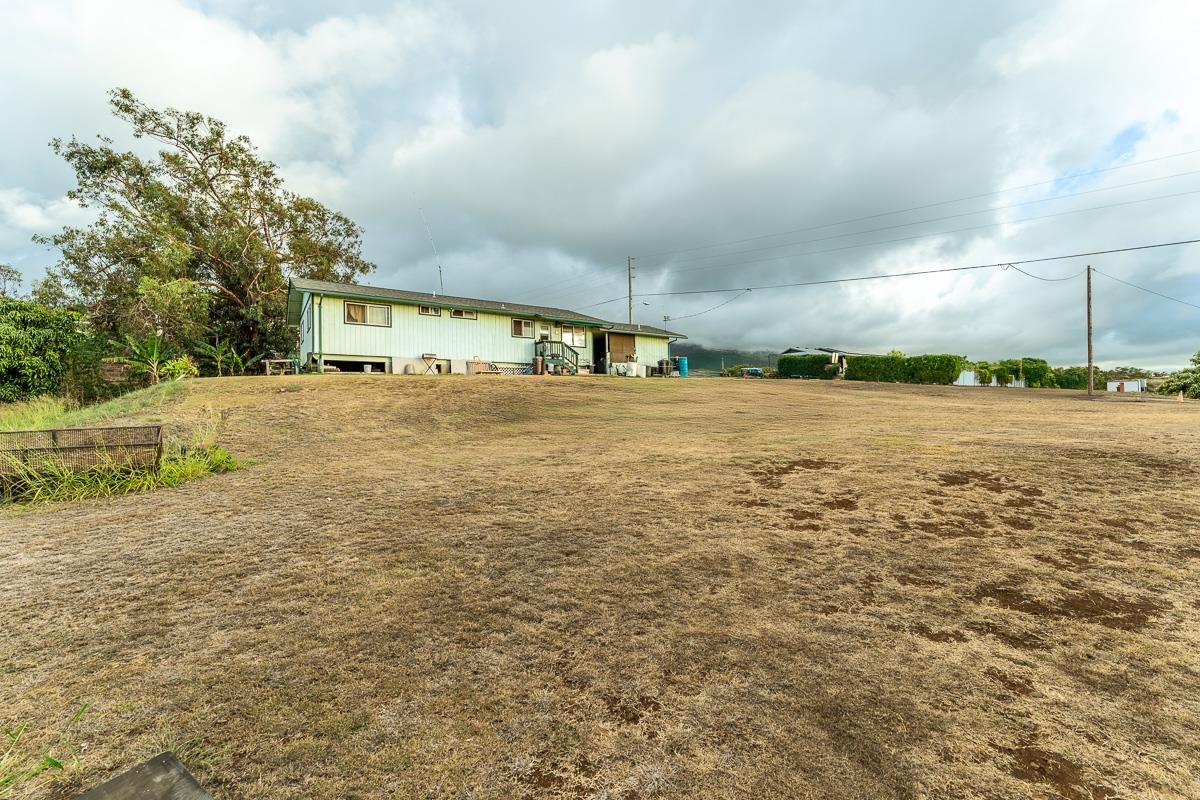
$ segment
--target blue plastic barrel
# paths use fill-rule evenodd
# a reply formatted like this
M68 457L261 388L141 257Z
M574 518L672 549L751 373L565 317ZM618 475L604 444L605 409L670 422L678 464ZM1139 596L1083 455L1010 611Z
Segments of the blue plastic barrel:
M688 358L685 356L679 356L677 359L679 377L688 377Z

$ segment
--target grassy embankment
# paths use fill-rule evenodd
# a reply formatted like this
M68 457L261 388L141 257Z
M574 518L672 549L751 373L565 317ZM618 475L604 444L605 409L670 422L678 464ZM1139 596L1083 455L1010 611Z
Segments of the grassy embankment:
M157 470L125 468L112 461L84 471L76 471L50 457L40 463L28 464L0 453L5 477L0 488L0 503L30 503L73 500L130 493L174 486L210 474L236 469L239 463L215 442L217 428L214 418L175 432L166 438L161 464ZM100 426L139 415L146 424L156 421L155 412L179 397L186 389L184 382L172 382L151 387L93 406L79 407L62 398L42 397L23 402L0 405L0 431L7 431Z

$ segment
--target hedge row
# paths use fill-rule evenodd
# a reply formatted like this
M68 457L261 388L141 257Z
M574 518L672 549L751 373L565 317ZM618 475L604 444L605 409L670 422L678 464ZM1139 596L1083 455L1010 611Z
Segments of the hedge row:
M966 361L962 356L946 354L933 354L910 357L894 356L848 356L845 378L849 380L910 383L919 384L951 384L957 379Z
M837 365L832 363L830 355L803 354L799 355L781 355L778 360L778 376L782 378L816 378L829 379L835 377L837 370Z

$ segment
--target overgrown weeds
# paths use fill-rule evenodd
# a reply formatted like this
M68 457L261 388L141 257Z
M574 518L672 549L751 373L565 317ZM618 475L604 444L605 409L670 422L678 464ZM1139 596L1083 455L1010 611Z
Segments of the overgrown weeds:
M0 754L0 798L14 797L16 791L47 772L63 772L65 768L78 762L78 756L71 737L72 731L87 709L89 704L83 704L71 717L64 732L59 736L57 742L50 748L28 752L24 744L28 723L23 723L13 728L0 728L3 738L0 742L5 748Z
M84 470L74 470L49 458L35 467L10 458L7 464L9 475L5 477L0 503L33 503L77 500L125 494L175 486L211 474L232 471L241 465L223 448L214 445L202 448L188 448L174 447L172 453L165 455L158 469L132 468L120 464L106 456L98 466Z

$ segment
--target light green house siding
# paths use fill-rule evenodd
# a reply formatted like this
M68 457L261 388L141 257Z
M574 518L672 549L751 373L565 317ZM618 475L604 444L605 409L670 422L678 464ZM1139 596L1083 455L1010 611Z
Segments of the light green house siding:
M534 356L534 338L512 336L512 319L525 319L479 311L476 319L451 318L449 309L440 309L440 315L422 315L418 306L353 300L336 297L310 295L305 301L300 319L301 358L304 362L322 352L325 359L374 357L389 360L397 373L403 364L420 362L423 354L434 353L439 361L480 359L503 364L529 364ZM365 302L371 305L388 305L391 310L391 325L387 327L346 323L345 302ZM534 319L532 328L535 338L541 331L541 326L549 325L551 339L562 340L562 324L555 322ZM590 367L594 329L585 327L586 346L579 348L581 365Z
M345 294L340 285L328 284L328 293L315 288L305 291L294 286L289 297L289 321L300 329L300 359L307 364L321 359L357 369L359 364L396 372L429 372L431 360L440 372L469 370L468 362L479 360L503 367L524 367L533 361L537 339L564 340L564 326L584 333L584 343L574 346L579 355L579 367L594 368L593 354L603 358L608 333L632 337L638 363L650 367L669 356L670 332L610 322L564 310L459 298L439 297L394 300L383 293L396 290L376 290L383 295L353 293L366 287L348 286ZM359 324L347 320L347 302L388 309L387 317L370 308L365 318L388 324ZM530 336L513 336L513 320L527 320ZM475 316L452 317L453 303L469 304L457 308ZM422 301L434 303L433 314L420 314ZM623 374L625 370L618 365L612 365Z
M662 337L636 335L635 342L638 364L657 365L659 361L669 357L669 340Z

